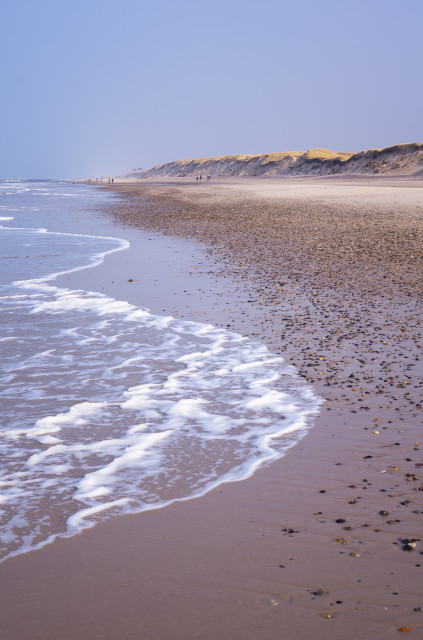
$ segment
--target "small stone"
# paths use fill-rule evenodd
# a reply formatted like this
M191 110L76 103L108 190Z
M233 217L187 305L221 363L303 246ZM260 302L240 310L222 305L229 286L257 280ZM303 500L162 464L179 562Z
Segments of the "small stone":
M272 598L268 601L268 604L271 606L278 606L280 603L276 600Z
M413 481L417 481L418 479L416 475L412 473L407 473L406 476L407 481L411 482Z
M333 615L325 613L321 613L320 616L321 617L327 619L331 619Z
M327 591L324 589L320 588L312 593L314 595L318 596L327 595Z
M339 518L334 521L337 523L345 523L346 521L345 519Z
M380 513L379 514L384 517L385 517L389 515L390 511L382 510L378 512Z

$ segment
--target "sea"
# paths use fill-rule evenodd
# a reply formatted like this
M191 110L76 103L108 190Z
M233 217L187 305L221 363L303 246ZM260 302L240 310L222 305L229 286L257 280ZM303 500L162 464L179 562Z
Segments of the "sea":
M117 227L98 224L97 211L110 202L111 195L89 185L53 180L4 180L0 182L0 494L0 560L41 548L60 538L75 536L99 523L197 498L225 483L248 479L261 467L283 457L287 450L308 434L322 401L288 363L256 341L211 325L153 313L123 299L114 298L101 291L59 287L64 275L96 268L118 251L122 256L129 249L129 240L115 236ZM103 234L105 229L115 230L112 235Z

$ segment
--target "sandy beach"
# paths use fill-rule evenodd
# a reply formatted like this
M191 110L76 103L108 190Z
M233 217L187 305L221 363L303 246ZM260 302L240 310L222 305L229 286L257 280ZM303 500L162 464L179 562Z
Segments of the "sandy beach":
M150 281L160 271L157 285L142 285L135 253L113 257L101 267L71 277L71 286L79 286L86 279L107 293L167 314L215 324L261 341L293 365L325 401L313 428L282 460L256 473L252 479L223 486L202 498L101 525L74 538L59 541L39 551L12 558L0 565L0 636L11 640L118 640L264 639L389 638L405 632L418 639L423 633L423 566L422 345L423 180L378 178L214 179L207 183L181 179L114 182L115 198L100 215L114 218L118 229L148 231L163 244L160 256L166 256L167 237L172 255L158 265L151 257Z

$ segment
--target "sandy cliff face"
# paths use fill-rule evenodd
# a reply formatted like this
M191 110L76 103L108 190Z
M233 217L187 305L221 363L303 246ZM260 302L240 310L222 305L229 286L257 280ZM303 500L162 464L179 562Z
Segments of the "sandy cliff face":
M408 143L380 149L372 149L358 153L336 152L324 149L311 149L305 152L299 151L251 155L226 156L180 160L156 166L147 170L134 170L121 177L128 178L157 177L183 177L199 175L228 176L293 176L346 174L379 175L423 175L423 143Z
M395 175L423 175L423 144L415 143L397 145L383 149L373 149L355 154L349 159L346 169L348 173Z

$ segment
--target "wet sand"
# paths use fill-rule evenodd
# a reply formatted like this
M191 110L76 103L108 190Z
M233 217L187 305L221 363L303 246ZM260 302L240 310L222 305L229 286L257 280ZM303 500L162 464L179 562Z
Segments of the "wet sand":
M180 246L197 261L179 267L178 296L167 295L154 303L152 293L137 285L136 262L116 264L112 281L107 265L96 277L104 279L105 292L116 296L116 285L127 300L196 320L209 321L261 340L292 363L326 401L313 429L284 459L243 482L227 485L200 499L120 520L0 565L1 618L4 638L155 639L355 638L387 638L408 631L413 638L423 634L423 576L422 517L423 513L422 398L421 278L423 253L423 181L350 179L242 180L231 179L199 184L176 180L156 186L151 180L113 186L119 196L106 212L127 228L137 227L197 241Z

